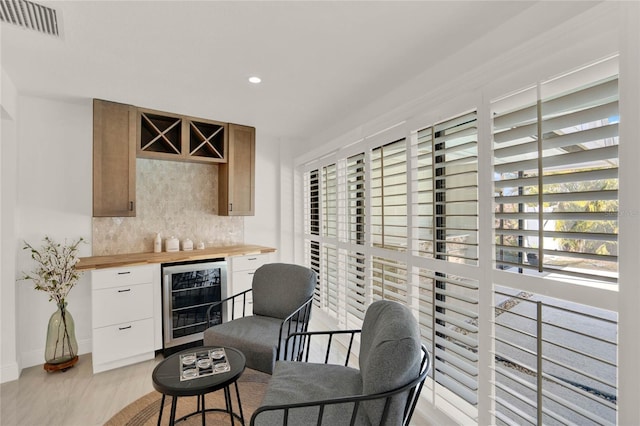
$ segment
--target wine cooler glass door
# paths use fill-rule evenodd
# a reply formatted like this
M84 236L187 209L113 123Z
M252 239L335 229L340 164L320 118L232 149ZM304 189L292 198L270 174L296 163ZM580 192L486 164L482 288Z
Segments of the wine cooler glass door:
M163 294L164 344L165 348L201 340L204 330L208 327L207 320L207 311L212 304L221 300L226 296L226 262L222 261L170 266L163 267ZM221 305L212 310L211 317L214 323L221 323L224 317Z

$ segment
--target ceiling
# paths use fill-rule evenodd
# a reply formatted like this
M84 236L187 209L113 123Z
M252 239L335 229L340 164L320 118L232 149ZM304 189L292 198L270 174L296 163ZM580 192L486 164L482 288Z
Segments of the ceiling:
M302 140L342 120L498 27L505 21L524 12L535 3L522 1L414 1L410 2L388 1L257 1L39 1L58 12L62 35L58 38L2 23L1 64L20 92L47 97L70 99L102 98L165 111L255 126L260 134L291 141ZM251 75L261 76L263 82L255 86L247 81Z

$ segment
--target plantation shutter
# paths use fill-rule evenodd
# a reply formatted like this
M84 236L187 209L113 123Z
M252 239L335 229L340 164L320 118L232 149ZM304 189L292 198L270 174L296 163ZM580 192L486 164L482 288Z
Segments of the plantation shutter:
M365 214L365 157L364 152L347 158L346 164L347 220L347 240L353 247L346 254L346 301L347 313L355 318L354 325L358 326L364 318L366 307L366 291L365 287L366 277L366 257L362 251L358 251L357 246L365 245L365 229L366 225Z
M340 286L338 266L338 250L336 246L331 244L323 244L322 256L323 266L322 282L325 293L325 303L328 310L337 317L340 317L339 304L339 290Z
M371 228L372 246L396 250L407 250L407 176L406 143L405 139L401 139L374 149L371 154Z
M433 127L428 127L417 132L417 137L414 149L415 167L414 165L415 185L413 210L414 216L413 224L416 243L414 250L414 254L425 257L434 257L435 238L434 227L434 204L433 151Z
M618 182L618 86L617 76L590 85L531 102L533 90L528 94L529 102L509 111L494 114L494 142L496 221L496 264L501 269L512 267L559 273L565 276L597 279L612 282L617 282ZM500 102L493 105L500 111Z
M306 201L304 205L304 222L305 232L307 235L318 236L320 231L320 203L319 172L317 168L304 174L304 192ZM305 238L305 255L306 263L310 268L316 272L317 280L314 291L314 302L316 306L320 306L320 300L322 292L320 285L320 243L316 240Z
M477 115L475 111L419 131L417 135L415 171L417 182L416 196L414 203L414 226L417 236L417 254L460 263L477 264L478 254L478 210Z
M616 425L618 365L617 328L618 322L616 313L551 297L502 286L495 286L494 346L495 350L495 401L497 425L553 424L574 425Z
M372 260L372 267L373 277L372 281L373 289L373 300L392 300L401 303L406 304L407 298L407 268L405 263L374 256Z
M429 271L421 270L422 279L431 284L428 288L435 297L431 302L434 308L433 315L434 322L432 344L436 348L432 351L434 358L434 380L450 390L456 395L471 404L476 406L478 398L478 280ZM456 400L449 400L454 405Z
M319 187L319 173L317 169L305 173L304 178L304 184L305 200L308 200L305 204L305 233L312 235L319 235L319 230L320 226L319 219L320 210Z
M347 242L354 244L364 245L365 237L365 175L364 153L347 158L347 219Z
M322 168L322 208L323 236L337 238L338 216L337 172L336 163Z
M436 125L434 129L435 186L434 190L435 200L435 225L436 257L459 263L477 263L478 205L477 156L477 135L476 112L465 115Z

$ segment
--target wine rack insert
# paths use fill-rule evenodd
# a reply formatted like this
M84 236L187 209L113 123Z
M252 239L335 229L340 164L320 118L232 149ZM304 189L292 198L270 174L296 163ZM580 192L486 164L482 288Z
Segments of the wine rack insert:
M219 124L191 121L189 124L189 155L208 158L225 159L226 155L225 139L226 131L226 126Z
M171 160L202 162L215 162L222 163L227 162L228 142L228 131L226 123L155 111L139 109L138 118L139 130L138 134L137 157Z
M141 128L140 149L146 152L152 152L181 155L182 139L182 118L162 116L149 113L141 113L141 119L140 124Z

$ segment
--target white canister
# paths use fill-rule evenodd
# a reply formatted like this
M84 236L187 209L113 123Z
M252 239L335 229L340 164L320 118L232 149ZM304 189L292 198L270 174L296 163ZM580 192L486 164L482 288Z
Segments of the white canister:
M189 251L193 250L193 244L192 240L188 239L183 240L182 245L182 250L185 251Z
M179 241L176 237L172 236L165 240L165 251L168 252L174 252L179 251Z

